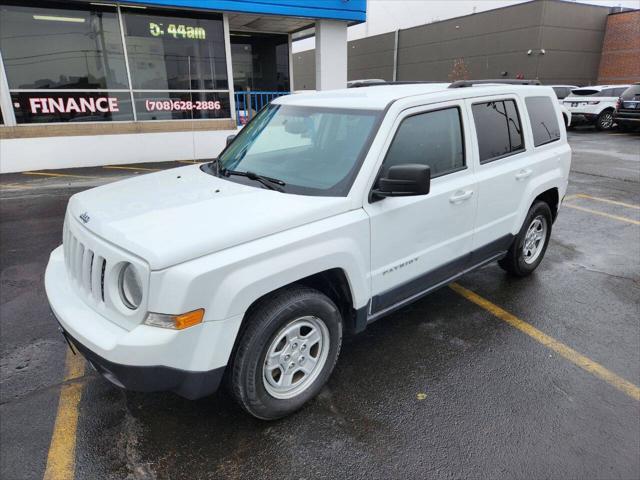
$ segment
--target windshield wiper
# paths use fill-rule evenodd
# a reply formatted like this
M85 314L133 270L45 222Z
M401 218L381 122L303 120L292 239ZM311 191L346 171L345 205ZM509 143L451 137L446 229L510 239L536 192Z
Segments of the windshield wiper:
M260 175L250 171L245 172L226 169L222 169L221 173L226 176L234 175L238 176L242 176L250 179L259 182L269 189L281 192L283 192L283 190L277 186L283 187L287 184L282 180L265 176Z

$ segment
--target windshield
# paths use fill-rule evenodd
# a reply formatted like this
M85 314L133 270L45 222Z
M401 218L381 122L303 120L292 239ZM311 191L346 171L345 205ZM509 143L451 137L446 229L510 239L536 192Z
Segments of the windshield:
M325 196L346 196L357 173L372 139L381 112L271 104L265 108L246 126L219 158L219 169L223 172L248 172L284 182L282 190L288 193ZM228 180L259 186L256 182L245 176L229 175Z

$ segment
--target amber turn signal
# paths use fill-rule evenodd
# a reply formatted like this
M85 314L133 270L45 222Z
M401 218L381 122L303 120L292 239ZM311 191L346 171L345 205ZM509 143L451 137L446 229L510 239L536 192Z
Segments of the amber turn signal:
M190 312L175 316L174 318L175 324L176 329L181 330L193 326L202 322L203 320L205 309L199 309Z
M147 314L144 324L157 327L180 330L199 324L203 321L205 310L203 309L199 309L179 315L173 315L153 313Z

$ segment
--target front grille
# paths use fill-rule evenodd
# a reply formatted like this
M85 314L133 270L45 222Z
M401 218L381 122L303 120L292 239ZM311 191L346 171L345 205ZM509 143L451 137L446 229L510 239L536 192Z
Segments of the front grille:
M78 289L95 302L100 303L104 302L104 278L107 265L107 259L80 241L70 230L65 223L63 235L64 256L68 275Z

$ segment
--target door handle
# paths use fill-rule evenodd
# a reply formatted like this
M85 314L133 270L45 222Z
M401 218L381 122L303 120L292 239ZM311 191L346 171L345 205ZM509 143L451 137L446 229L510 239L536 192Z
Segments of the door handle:
M527 178L532 174L533 170L529 168L525 169L523 169L515 176L516 180L522 180Z
M465 191L459 191L455 192L453 196L450 197L450 202L454 204L460 203L467 200L471 198L473 194L473 190L469 190Z

